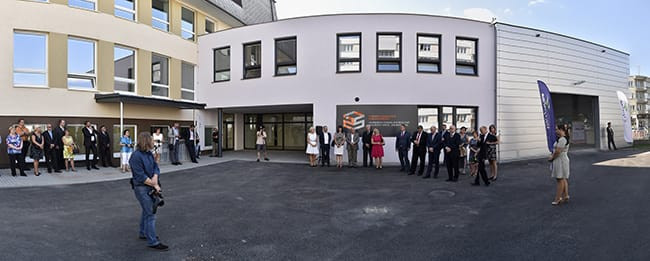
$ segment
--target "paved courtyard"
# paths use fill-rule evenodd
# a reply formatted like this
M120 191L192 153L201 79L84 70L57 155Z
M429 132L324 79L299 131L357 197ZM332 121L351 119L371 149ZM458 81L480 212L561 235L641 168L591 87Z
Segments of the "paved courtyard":
M172 247L172 251L160 253L149 250L136 236L140 210L126 179L86 184L0 189L0 259L5 260L650 260L650 154L632 150L623 150L614 153L594 152L572 154L571 203L552 208L554 184L545 161L537 160L501 165L499 180L490 187L471 187L467 176L462 176L459 183L446 183L443 179L423 180L415 176L405 176L392 166L382 170L362 169L310 168L305 164L232 161L164 174L162 180L167 205L159 210L157 225L161 240Z

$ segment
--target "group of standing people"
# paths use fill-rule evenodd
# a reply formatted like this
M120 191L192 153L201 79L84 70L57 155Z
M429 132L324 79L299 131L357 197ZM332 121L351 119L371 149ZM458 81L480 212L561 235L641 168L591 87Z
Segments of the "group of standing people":
M345 132L343 126L338 126L336 132L333 136L328 130L328 126L323 126L321 134L316 133L315 127L310 127L307 136L307 147L306 152L309 157L311 167L317 167L319 162L318 156L320 155L320 162L321 166L330 166L330 154L331 148L334 148L334 153L336 157L337 168L342 168L344 164L343 161L343 154L347 149L348 161L349 167L357 167L357 154L359 147L363 146L364 155L363 166L368 167L368 158L371 166L374 158L376 163L375 167L378 169L383 169L382 159L384 155L383 146L385 142L378 129L371 130L370 126L366 126L366 132L359 134L355 129L349 129ZM375 146L370 146L371 143Z

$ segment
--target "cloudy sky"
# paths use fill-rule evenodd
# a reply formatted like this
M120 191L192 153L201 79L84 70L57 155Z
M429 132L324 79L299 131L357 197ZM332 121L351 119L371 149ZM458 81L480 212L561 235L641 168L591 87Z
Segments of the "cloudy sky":
M277 14L280 19L294 17L324 14L347 13L376 13L380 12L401 13L412 13L455 16L490 21L494 16L499 21L560 33L605 45L626 52L630 54L630 74L640 74L650 75L650 5L650 0L621 0L617 1L597 0L494 0L490 1L450 0L293 0L277 0Z

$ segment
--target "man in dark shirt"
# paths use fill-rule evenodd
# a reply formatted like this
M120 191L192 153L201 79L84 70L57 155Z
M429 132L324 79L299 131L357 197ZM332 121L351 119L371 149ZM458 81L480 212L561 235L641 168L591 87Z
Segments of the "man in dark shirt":
M84 137L85 157L85 162L87 170L96 169L100 169L96 167L97 159L97 141L96 130L91 125L90 121L86 121L85 126L82 131ZM89 156L92 151L93 157L92 163L89 159L91 157Z
M47 124L47 129L45 133L43 133L44 141L44 154L47 167L48 171L48 173L52 173L52 169L56 170L57 169L56 165L55 152L55 142L54 135L51 124Z
M436 126L431 126L431 132L429 140L427 143L428 157L428 163L427 167L426 174L423 178L431 178L431 172L434 171L433 178L438 178L439 169L440 163L439 165L440 152L443 148L442 133L438 132Z
M372 167L373 165L373 159L371 154L372 148L372 142L371 144L372 136L372 129L370 125L366 125L365 131L364 131L362 135L363 149L363 167Z
M59 123L57 127L53 130L54 138L55 149L54 154L54 159L56 162L55 167L56 165L55 172L60 173L65 164L63 156L63 150L64 148L62 139L65 134L65 128L66 124L65 120L59 120Z
M483 126L480 129L481 135L480 135L478 144L479 148L478 154L476 155L478 162L478 171L479 175L476 175L475 181L471 184L475 186L480 186L479 177L480 176L486 186L490 185L485 168L485 162L488 156L487 150L488 152L488 145L486 141L487 137L487 127Z
M400 127L400 133L396 136L395 149L398 153L398 155L401 167L400 171L405 171L410 170L410 165L408 157L408 152L410 149L411 139L410 135L408 131L406 131L406 127L403 123Z
M411 141L413 144L413 148L411 164L410 171L408 175L414 175L417 167L418 169L418 176L422 176L424 172L426 151L426 146L428 138L428 134L423 131L423 126L417 126L417 132L411 136ZM419 169L418 166L418 159L419 161Z
M112 159L111 142L110 134L107 132L107 128L105 126L101 126L98 135L98 143L99 157L101 161L101 163L103 167L107 167L107 165L111 167L113 167Z
M612 145L614 148L614 150L617 150L614 140L614 132L612 127L611 126L611 122L608 122L607 125L607 131L608 149L611 150L612 150Z
M210 157L217 157L218 151L219 136L219 132L217 127L215 127L212 132L211 137L212 135L212 155L211 153Z
M189 154L192 163L198 163L197 159L196 158L196 145L198 141L197 131L196 133L195 128L195 127L192 123L188 131L185 131L183 139L185 140L185 144Z
M459 177L459 162L460 148L461 142L460 135L456 133L456 127L452 125L449 128L449 136L445 140L446 162L449 178L445 181L453 182L457 182Z

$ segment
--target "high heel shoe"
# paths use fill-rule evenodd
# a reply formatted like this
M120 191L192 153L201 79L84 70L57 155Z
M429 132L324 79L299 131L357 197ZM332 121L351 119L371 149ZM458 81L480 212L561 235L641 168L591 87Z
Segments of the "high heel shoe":
M554 200L551 204L554 206L560 205L563 201L563 200L561 197L559 200L555 201Z
M566 196L562 201L564 203L568 203L570 198L570 196Z

